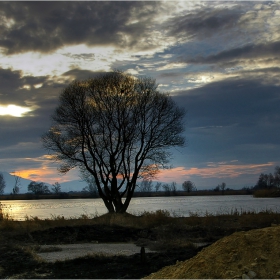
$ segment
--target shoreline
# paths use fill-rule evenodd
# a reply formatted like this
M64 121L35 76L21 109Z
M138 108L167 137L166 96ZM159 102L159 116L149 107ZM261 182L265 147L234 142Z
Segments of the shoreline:
M167 194L164 192L138 192L134 193L133 197L175 197L196 196L220 196L243 195L250 195L254 194L245 190L237 190L225 191L224 193L220 192L216 192L211 190L207 191L203 190L204 191L197 191L189 193L182 191L178 191L174 194ZM89 199L87 198L95 199L101 197L93 196L87 193L75 192L70 193L50 194L41 194L43 195L29 193L13 195L14 194L8 194L0 195L0 200L29 200L52 199Z

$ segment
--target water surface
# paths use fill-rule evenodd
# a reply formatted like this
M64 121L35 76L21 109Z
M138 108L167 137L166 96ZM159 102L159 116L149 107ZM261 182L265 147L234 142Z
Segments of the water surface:
M226 196L221 195L219 196L193 196L171 197L155 197L133 198L127 212L134 214L140 214L144 211L166 210L175 215L182 216L188 216L192 213L197 213L203 216L206 212L210 214L229 213L236 210L239 211L252 211L259 212L265 210L272 210L280 213L280 198L255 198L250 195L234 195ZM15 220L24 220L26 216L32 217L37 217L41 219L50 218L53 216L64 216L65 218L74 217L78 217L84 214L91 216L105 214L107 211L102 199L44 199L40 200L9 200L1 201L4 212L7 212Z

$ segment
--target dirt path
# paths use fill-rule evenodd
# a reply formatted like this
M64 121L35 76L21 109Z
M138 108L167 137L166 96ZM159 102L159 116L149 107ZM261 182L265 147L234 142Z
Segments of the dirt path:
M280 226L274 226L261 229L252 230L245 232L237 232L214 243L200 252L194 257L186 261L178 262L174 265L166 267L157 272L145 277L148 279L163 279L161 278L177 279L181 278L186 279L211 279L218 278L229 279L239 278L247 279L245 278L280 279Z
M54 262L58 260L74 259L80 257L87 255L99 254L110 255L124 255L129 256L140 252L141 247L135 245L131 243L117 243L112 244L108 243L100 243L96 244L90 243L84 243L80 244L74 244L52 245L41 245L40 248L41 252L37 253L41 258L49 262ZM145 247L145 252L149 253L150 252L154 252Z

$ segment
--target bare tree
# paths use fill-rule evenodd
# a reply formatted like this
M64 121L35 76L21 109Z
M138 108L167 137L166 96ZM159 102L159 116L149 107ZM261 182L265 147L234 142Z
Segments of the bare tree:
M34 193L35 194L45 194L50 193L49 188L48 190L48 186L41 182L42 183L38 183L34 181L33 181L29 183L28 187L28 191L30 191Z
M12 194L15 195L17 195L19 193L20 189L18 186L14 186L12 190Z
M20 182L21 177L20 179L20 177L16 175L16 172L12 172L15 180L13 190L12 188L12 193L13 195L17 195L19 193L20 189L20 187L19 187L21 183Z
M84 171L81 172L81 177L83 181L87 182L87 186L83 188L83 191L88 192L89 192L92 197L98 197L98 190L95 181L94 177L92 176L88 173Z
M57 182L55 182L52 186L51 190L56 194L59 194L61 191L61 185Z
M162 187L165 192L166 195L170 195L171 193L171 186L169 184L165 183L165 185L164 183Z
M110 73L106 73L94 78L83 81L75 81L64 89L60 97L59 105L53 116L53 124L48 132L42 137L43 145L52 155L52 159L61 162L60 172L65 173L73 168L78 167L88 173L94 178L98 192L109 212L126 212L136 187L137 179L153 177L161 167L167 166L170 156L169 147L184 145L184 137L180 134L184 131L183 122L185 111L177 106L171 97L158 91L155 80L148 78L137 78L118 71Z
M220 185L217 185L213 190L213 191L218 192L220 191Z
M158 192L162 186L162 183L158 182L157 182L155 186L155 191Z
M221 186L220 184L220 189L222 192L223 195L226 187L226 183L222 182Z
M153 181L151 180L146 180L144 179L141 183L139 187L141 193L142 192L151 192L153 188Z
M172 182L170 186L173 196L174 195L177 193L177 183L176 182Z
M1 172L0 175L0 195L3 195L4 194L4 190L6 186L6 185L3 174Z
M189 179L188 181L184 181L182 185L184 191L188 192L189 193L196 190L195 184L191 181Z

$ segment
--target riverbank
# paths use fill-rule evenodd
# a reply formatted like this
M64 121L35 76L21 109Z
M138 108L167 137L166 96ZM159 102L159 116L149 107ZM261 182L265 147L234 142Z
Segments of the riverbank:
M212 190L203 190L201 191L186 192L184 191L176 191L175 193L169 192L167 193L163 191L153 192L135 192L133 197L157 197L190 196L209 196L232 195L252 195L253 191L243 190L228 190L224 192L221 191L217 192ZM16 195L12 194L1 195L0 200L28 200L51 199L82 199L95 198L99 198L98 196L85 192L72 192L66 193L62 193L56 194L51 193L47 194L35 194L31 193L19 194Z
M233 233L267 227L273 223L280 224L280 214L269 211L258 213L253 212L233 213L229 215L207 215L201 216L194 214L189 217L174 217L166 211L158 211L151 213L147 212L140 216L136 216L129 214L122 215L118 214L107 214L91 219L85 216L80 219L65 219L61 217L50 219L41 220L37 218L31 218L25 221L14 221L7 219L0 220L0 274L1 278L34 278L41 279L46 278L59 279L104 278L142 278L166 266L174 264L178 261L184 261L196 255L201 249L193 244L198 243L204 243L211 244L220 239ZM41 258L39 254L47 250L52 251L59 250L60 244L86 244L84 243L136 244L139 248L139 253L128 256L124 255L108 255L100 253L93 253L82 257L50 263ZM141 247L155 251L150 253L146 252L142 258L140 253ZM41 245L49 245L48 249Z

